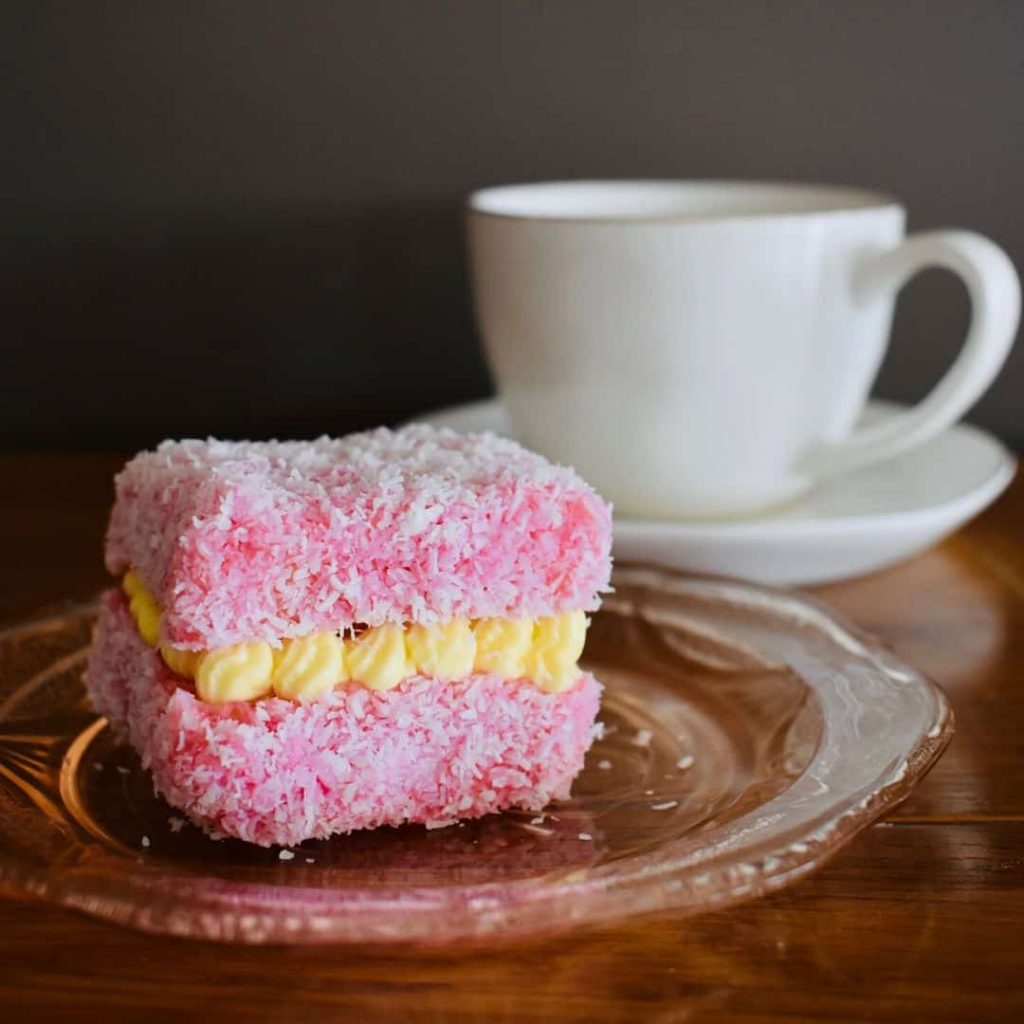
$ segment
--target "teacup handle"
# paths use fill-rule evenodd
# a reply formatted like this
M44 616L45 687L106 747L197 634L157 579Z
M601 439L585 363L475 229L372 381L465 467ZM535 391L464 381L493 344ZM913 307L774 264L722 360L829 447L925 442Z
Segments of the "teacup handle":
M866 260L855 272L853 284L856 301L873 302L880 294L898 290L915 274L928 267L943 267L956 273L966 284L972 308L969 331L958 358L931 392L918 405L876 427L860 429L844 440L818 443L808 454L803 467L813 478L829 477L891 456L922 443L955 423L989 386L1004 363L1014 339L1020 316L1020 282L1007 253L990 240L970 231L950 230L923 233L911 236L895 248Z

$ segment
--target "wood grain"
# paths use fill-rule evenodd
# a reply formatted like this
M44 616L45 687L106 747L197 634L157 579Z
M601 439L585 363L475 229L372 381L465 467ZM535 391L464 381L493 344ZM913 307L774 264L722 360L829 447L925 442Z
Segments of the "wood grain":
M945 686L957 714L958 734L941 763L890 820L872 828L814 877L760 902L696 918L663 917L531 945L438 952L228 947L144 936L46 906L0 899L0 1009L13 1019L96 1021L271 1020L801 1021L1016 1020L1024 1011L1024 484L1018 481L995 507L942 547L874 577L815 590L820 597ZM0 565L0 622L93 594L105 581L98 552L117 456L0 456L0 479L6 498L0 524L9 546Z
M948 694L956 715L956 737L933 772L896 813L900 818L927 821L1018 821L1024 815L1024 482L1019 478L995 506L947 543L909 562L861 580L818 588L813 593L858 625L882 638L899 656L938 682Z

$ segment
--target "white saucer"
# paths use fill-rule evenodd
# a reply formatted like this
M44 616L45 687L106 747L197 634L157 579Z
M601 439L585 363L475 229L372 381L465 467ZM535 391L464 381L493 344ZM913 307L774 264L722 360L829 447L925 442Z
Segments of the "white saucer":
M1017 461L996 438L977 428L961 423L913 451L827 484L770 517L716 522L650 521L615 517L614 554L619 560L651 562L698 572L736 576L774 584L807 584L828 582L868 573L919 552L949 534L994 501L1012 480ZM464 431L490 430L506 436L514 436L504 410L496 398L440 410L416 418L420 421ZM872 401L865 415L865 423L879 423L901 411L900 405Z

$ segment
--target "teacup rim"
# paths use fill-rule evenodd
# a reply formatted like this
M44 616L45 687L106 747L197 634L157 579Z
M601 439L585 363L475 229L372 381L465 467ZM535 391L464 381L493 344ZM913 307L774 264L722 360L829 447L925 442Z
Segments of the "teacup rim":
M720 223L729 222L761 222L854 214L885 210L904 211L902 201L880 190L829 183L764 179L723 178L682 179L662 178L593 178L589 179L546 179L487 186L471 191L466 197L465 208L468 215L490 219L546 224L605 226ZM817 195L821 202L812 201L807 207L784 209L734 210L726 212L688 213L670 212L651 214L578 214L526 212L490 207L503 199L554 190L566 192L594 188L609 190L641 189L665 191L685 189L769 190L788 195Z

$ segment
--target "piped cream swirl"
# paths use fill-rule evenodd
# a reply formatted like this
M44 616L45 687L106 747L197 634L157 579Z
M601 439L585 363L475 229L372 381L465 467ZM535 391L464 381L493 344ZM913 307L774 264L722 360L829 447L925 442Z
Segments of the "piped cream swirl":
M272 695L295 701L310 700L349 680L374 690L389 690L413 675L456 680L475 672L528 681L548 692L562 692L571 688L581 674L577 663L582 652L588 623L584 612L576 611L548 618L458 620L432 625L383 624L349 636L340 631L326 631L283 641L279 649L261 640L202 651L184 650L160 643L162 610L133 570L124 575L123 584L139 634L148 645L157 648L171 672L195 682L197 697L211 703L253 700Z

